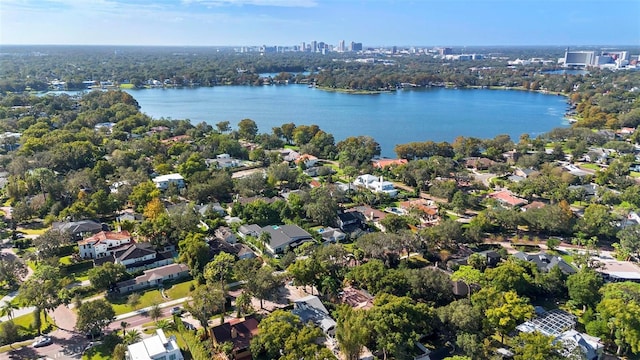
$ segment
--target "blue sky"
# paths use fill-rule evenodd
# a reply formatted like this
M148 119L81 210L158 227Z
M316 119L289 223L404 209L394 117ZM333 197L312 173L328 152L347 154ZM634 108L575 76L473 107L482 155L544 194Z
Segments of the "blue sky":
M640 45L640 0L354 0L30 0L0 0L0 44L86 44L137 45L292 45L315 40L336 44L341 40L361 42L366 46L391 45L440 45L463 46L486 45Z

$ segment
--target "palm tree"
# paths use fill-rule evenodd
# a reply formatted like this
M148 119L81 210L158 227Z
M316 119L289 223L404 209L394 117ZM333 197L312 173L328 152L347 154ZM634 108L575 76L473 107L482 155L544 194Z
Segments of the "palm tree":
M149 315L153 321L157 321L162 315L162 313L161 309L158 304L153 304L150 309L149 311Z
M0 308L0 316L7 316L11 321L13 318L14 311L19 309L20 308L18 304L15 300L16 299L12 299L12 300L4 302L4 303Z
M156 322L156 328L165 331L172 330L174 327L174 323L170 321L167 319L162 319L157 321Z
M251 302L252 298L250 294L246 292L243 292L237 296L235 302L235 304L237 312L237 317L241 317L243 313L247 313L247 311L251 305Z
M141 341L142 337L140 331L136 330L137 329L133 329L125 332L123 336L123 343L127 345L130 345L138 342Z
M120 326L122 330L122 334L124 335L126 331L126 329L129 325L130 324L125 321L121 321Z

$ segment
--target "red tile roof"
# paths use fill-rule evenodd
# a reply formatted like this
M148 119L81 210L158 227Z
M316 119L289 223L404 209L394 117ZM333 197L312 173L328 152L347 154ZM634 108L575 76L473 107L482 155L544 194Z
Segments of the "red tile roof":
M375 168L384 168L389 166L398 165L402 165L407 163L409 162L405 159L378 159L372 161L372 166Z
M515 196L508 190L502 190L489 194L489 198L493 198L505 204L512 206L517 206L522 205L527 203L527 200Z
M131 236L128 231L114 232L106 231L102 231L90 237L84 239L77 244L82 245L91 243L96 244L108 240L124 240L131 239Z

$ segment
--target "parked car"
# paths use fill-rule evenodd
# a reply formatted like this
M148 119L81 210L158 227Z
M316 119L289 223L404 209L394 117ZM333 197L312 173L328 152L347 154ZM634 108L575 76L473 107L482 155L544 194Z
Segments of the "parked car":
M196 329L196 328L193 324L186 322L184 322L185 329L188 330L195 331Z
M178 316L182 315L184 311L181 307L177 306L178 307L173 307L171 310L171 315Z
M34 348L43 347L52 344L53 342L50 336L42 336L38 338L32 344Z
M103 332L99 330L94 330L96 331L90 331L85 333L86 338L90 340L98 339L104 335Z

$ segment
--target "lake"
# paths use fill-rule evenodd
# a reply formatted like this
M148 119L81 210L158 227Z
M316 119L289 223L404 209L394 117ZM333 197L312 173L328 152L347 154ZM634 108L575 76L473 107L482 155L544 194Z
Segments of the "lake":
M270 132L273 127L292 122L298 125L317 124L323 130L333 134L337 142L349 136L368 135L380 143L383 156L394 157L394 145L416 141L452 141L459 135L486 138L508 133L516 142L521 134L528 133L533 137L557 127L569 125L563 118L567 106L565 97L515 90L450 89L441 88L408 90L372 95L356 95L325 91L301 85L281 86L230 86L216 87L125 90L135 97L141 107L141 111L155 118L190 119L193 124L203 122L213 125L227 119L235 129L240 119L249 118L256 122L260 132Z

